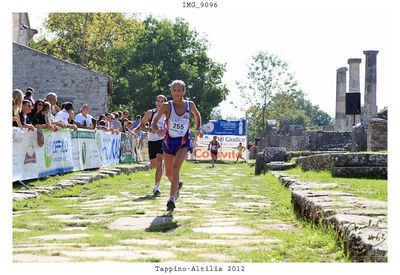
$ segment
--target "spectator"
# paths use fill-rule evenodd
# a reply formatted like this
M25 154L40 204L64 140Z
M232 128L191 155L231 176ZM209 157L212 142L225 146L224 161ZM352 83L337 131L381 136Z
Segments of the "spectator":
M44 101L40 99L39 99L35 102L34 107L31 112L31 113L28 114L28 118L33 122L33 120L36 114L42 111L44 105Z
M129 111L128 110L124 110L123 115L122 113L122 118L125 119L127 119L129 121L128 115L129 117Z
M42 128L48 129L53 131L57 131L58 127L57 126L52 124L53 123L46 123L45 117L48 112L50 111L51 107L50 103L48 102L43 102L43 107L39 110L41 111L36 112L34 116L33 115L32 123L34 127L39 129ZM39 100L35 102L37 103Z
M140 115L136 115L136 119L137 120L133 121L133 125L131 129L132 131L139 125L141 121L141 117Z
M115 112L113 113L114 119L112 123L112 127L114 130L118 130L120 132L124 131L122 129L122 125L120 121L119 120L119 116L118 112Z
M122 111L117 111L119 119L118 119L122 124L122 122L123 116L122 118L123 114Z
M27 114L29 114L31 112L32 106L31 102L28 100L23 100L22 103L22 109L19 113L19 119L23 128L27 128L30 131L34 131L34 128L31 121L30 120L27 116Z
M108 131L114 132L114 130L110 128L108 128L106 124L107 124L107 121L103 120L101 120L100 122L99 120L99 125L97 127L99 130Z
M58 112L54 118L55 121L61 121L61 125L60 126L65 128L69 128L73 130L77 130L77 126L69 123L69 119L74 116L73 107L72 103L68 102L67 102L64 104L64 108L59 112Z
M49 102L51 105L51 107L50 112L47 113L46 118L46 123L51 123L54 119L54 117L60 110L56 104L57 102L57 95L54 93L48 93L46 96L46 97L45 101Z
M111 128L112 129L113 127L113 123L112 125L114 118L113 114L109 113L104 114L106 115L107 121L106 126L107 128Z
M34 104L35 106L35 101L33 97L34 91L34 89L30 87L29 86L26 90L25 96L24 99L26 99L30 101L31 101L33 107Z
M22 105L23 97L24 97L22 91L18 89L14 89L13 92L12 98L13 100L12 113L13 117L12 119L13 123L13 127L20 127L21 129L23 128L21 122L20 123L19 113L22 109Z
M251 147L253 146L251 142L249 142L247 146L247 148L250 152Z
M136 138L137 136L134 132L129 129L131 129L129 125L133 123L127 119L122 119L122 132L132 135L134 135Z
M96 119L92 117L91 120L94 131L96 129L97 121Z
M75 124L76 124L78 128L89 129L94 129L95 127L92 123L92 116L88 114L89 112L89 107L87 104L83 104L80 111L82 112L75 116Z
M101 115L100 115L98 120L97 121L97 125L95 126L99 126L101 120L102 121L107 121L107 119L105 115L103 114Z

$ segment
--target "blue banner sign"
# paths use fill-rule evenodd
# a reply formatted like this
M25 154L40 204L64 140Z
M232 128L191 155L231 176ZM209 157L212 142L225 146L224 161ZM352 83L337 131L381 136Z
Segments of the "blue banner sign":
M231 135L242 136L246 135L246 120L233 121L221 120L212 120L206 123L202 123L201 129L203 130L204 134L211 135Z

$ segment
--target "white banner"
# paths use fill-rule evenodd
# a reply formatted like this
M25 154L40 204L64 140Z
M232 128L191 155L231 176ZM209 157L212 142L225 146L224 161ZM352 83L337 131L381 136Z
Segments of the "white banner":
M37 168L38 164L37 147L37 130L33 131L29 131L26 129L21 130L21 129L17 127L13 127L13 181L29 179L38 177L38 172Z
M231 148L236 148L239 144L241 142L243 147L246 147L247 143L247 137L245 136L224 135L223 135L219 135L221 136L217 136L217 140L220 144L222 148L226 149ZM207 134L203 135L203 138L198 137L197 140L197 146L202 147L208 147L208 144L212 141L213 137L213 135L205 135Z
M238 149L236 148L221 148L218 150L217 159L219 160L223 160L236 161L238 154ZM211 152L207 150L209 148L205 147L197 147L193 150L193 154L190 155L191 159L198 160L211 160ZM247 148L242 154L243 159L248 159L248 151Z
M102 166L115 165L119 163L120 153L120 149L121 133L118 134L118 135L107 132L101 131L97 131L96 134L96 143L98 147L102 164Z
M45 129L43 131L44 141L44 145L41 147L37 147L38 166L37 169L39 178L47 176L52 174L70 172L74 170L73 167L71 137L71 129L60 128L55 132Z
M96 133L91 130L80 129L71 133L72 154L74 171L76 171L94 168L98 168L102 166L101 158L100 157L99 148L96 143Z

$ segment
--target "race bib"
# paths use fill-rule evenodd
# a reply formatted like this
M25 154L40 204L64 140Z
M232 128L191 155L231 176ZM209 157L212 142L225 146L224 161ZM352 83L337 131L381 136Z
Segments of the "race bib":
M171 136L180 137L185 135L188 129L189 121L188 119L180 118L173 118L170 120L169 131L169 132Z

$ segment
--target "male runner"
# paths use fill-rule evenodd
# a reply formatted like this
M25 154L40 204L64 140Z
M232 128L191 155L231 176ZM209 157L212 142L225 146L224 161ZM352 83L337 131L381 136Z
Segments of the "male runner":
M218 150L221 147L219 142L217 140L217 136L213 136L213 140L209 142L208 149L211 153L212 165L213 168L214 166L214 162L217 160Z
M183 184L179 182L179 175L180 169L188 151L190 150L190 140L189 136L190 122L190 116L191 112L195 116L196 130L195 135L202 137L203 133L200 129L201 121L201 117L193 101L187 101L182 98L186 92L185 83L181 80L174 80L171 85L171 93L174 100L164 103L160 108L158 113L151 123L151 132L156 133L160 136L166 135L165 136L162 146L163 146L166 175L171 183L169 199L167 203L167 211L173 211L175 207L175 202L179 195L179 191ZM166 132L158 127L157 123L161 118L164 114L166 118Z
M162 195L159 189L159 187L162 175L162 169L163 155L162 144L164 137L164 135L159 136L157 133L152 133L150 127L152 121L157 115L159 110L163 103L167 101L167 98L163 95L158 95L155 102L156 108L147 111L144 117L140 122L139 126L142 131L148 132L148 146L150 163L152 167L156 169L155 178L155 185L153 191L153 195L156 196ZM163 115L157 123L158 129L164 129L164 120L165 116Z
M237 160L236 158L236 162L237 164L240 157L242 159L245 160L242 156L242 152L244 151L245 147L242 146L242 143L239 143L238 148L237 146L238 151Z

